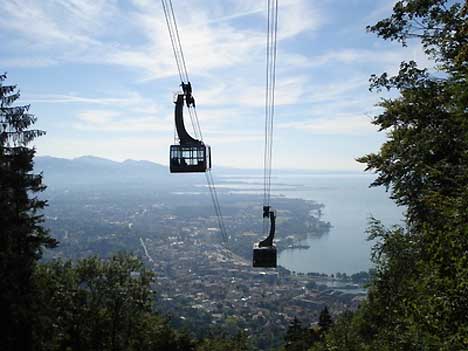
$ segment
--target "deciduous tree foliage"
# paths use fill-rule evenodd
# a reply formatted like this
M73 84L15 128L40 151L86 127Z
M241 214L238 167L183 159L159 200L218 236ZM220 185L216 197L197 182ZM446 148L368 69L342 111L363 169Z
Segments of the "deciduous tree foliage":
M55 242L41 225L42 217L40 210L46 206L46 201L39 199L37 194L44 190L41 174L33 174L33 158L36 150L28 145L37 137L43 135L43 131L30 128L36 120L34 116L29 113L29 105L14 105L21 95L14 85L5 85L6 75L2 74L0 78L0 312L0 319L3 327L0 336L0 346L6 350L12 349L27 350L32 348L32 342L31 309L34 296L31 278L36 262L41 256L41 248L54 246Z
M438 74L417 67L416 62L402 62L398 75L390 77L386 74L371 77L371 89L397 89L401 96L381 101L383 112L374 118L374 123L389 136L378 152L358 159L378 175L372 186L386 186L396 203L406 207L406 227L385 228L378 220L371 220L369 238L376 241L371 257L376 265L376 274L370 287L368 301L353 315L344 315L327 334L324 343L314 347L318 350L468 350L468 81L468 4L464 2L437 0L409 0L396 2L392 16L367 28L385 39L396 40L406 45L410 38L419 38L426 53L438 63Z
M34 327L34 344L36 350L70 350L77 351L84 350L119 351L169 351L221 350L246 351L252 349L246 337L241 334L231 337L222 334L206 338L198 341L185 332L177 331L169 326L169 321L154 311L154 294L151 288L153 273L145 267L139 258L124 254L118 254L106 259L91 257L74 262L60 260L38 265L34 275L35 286L37 290L34 309L34 313L39 317Z
M55 261L38 266L35 275L35 281L37 289L37 312L41 317L41 323L35 327L35 344L38 349L51 350L173 350L193 350L195 343L190 337L176 332L169 327L167 321L153 311L154 296L151 287L153 273L145 269L141 260L133 256L119 254L105 260L93 256L73 263L69 261Z
M94 257L78 261L74 266L70 261L64 262L59 261L40 265L35 274L38 297L39 309L43 322L36 330L36 344L48 345L47 349L55 349L92 350L104 349L121 350L127 348L138 328L139 321L145 313L151 313L151 297L149 286L151 279L151 274L143 269L141 262L137 259L127 256L120 255L105 261ZM41 325L55 327L41 330Z
M199 342L197 346L196 351L222 351L226 350L233 351L246 351L253 350L245 335L241 334L230 337L222 335L218 336L213 336L206 338Z

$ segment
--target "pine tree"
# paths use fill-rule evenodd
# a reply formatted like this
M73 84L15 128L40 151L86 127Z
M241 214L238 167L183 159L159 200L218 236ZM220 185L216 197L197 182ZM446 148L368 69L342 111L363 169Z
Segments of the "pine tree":
M326 305L321 312L319 316L319 320L318 324L320 327L321 332L325 332L333 325L333 321Z
M300 351L307 350L315 343L320 340L320 331L313 328L303 327L299 319L295 318L289 325L285 338L285 342L284 349L288 351Z
M14 85L3 85L7 75L3 73L0 77L0 258L0 317L3 328L0 338L0 344L3 350L27 350L32 348L32 308L34 295L32 285L32 275L35 264L41 256L42 247L53 247L56 243L42 226L43 216L40 211L46 206L46 201L39 199L37 195L45 189L41 174L33 174L33 158L36 150L28 145L37 137L43 135L43 131L31 128L37 119L29 111L29 105L13 105L21 95Z
M302 338L302 336L304 329L301 322L300 321L296 316L291 323L289 325L285 339L286 341L286 345L292 344L294 342Z

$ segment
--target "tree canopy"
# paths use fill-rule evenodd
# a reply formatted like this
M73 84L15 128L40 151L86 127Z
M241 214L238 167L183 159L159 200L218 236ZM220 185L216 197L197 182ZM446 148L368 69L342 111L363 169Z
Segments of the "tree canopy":
M367 28L384 39L395 40L406 46L411 38L419 39L427 55L437 63L437 71L418 68L417 62L402 62L398 74L392 77L385 73L371 77L371 90L396 89L400 96L381 100L382 111L372 122L387 134L387 139L378 152L361 157L357 160L367 165L367 170L376 171L377 177L371 186L385 186L397 204L406 207L405 226L386 228L376 219L372 219L368 230L370 239L376 241L371 255L377 270L369 289L368 299L355 314L344 314L327 334L323 343L313 347L318 350L464 350L468 348L468 213L468 70L468 3L438 0L409 0L396 2L391 16Z

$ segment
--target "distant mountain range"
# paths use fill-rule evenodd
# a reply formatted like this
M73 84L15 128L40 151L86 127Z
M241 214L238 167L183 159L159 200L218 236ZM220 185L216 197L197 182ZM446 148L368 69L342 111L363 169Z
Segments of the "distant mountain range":
M183 174L170 174L168 166L149 161L143 160L139 161L130 159L120 162L94 156L84 156L70 159L47 156L36 156L34 159L34 172L43 172L44 182L47 186L66 187L70 185L97 185L101 188L107 186L125 185L148 186L154 187L181 186L181 187L205 184L206 181L203 173ZM264 171L256 170L247 170L218 166L215 169L215 174L220 176L229 174L262 175Z
M130 184L156 186L176 185L187 186L206 182L202 174L170 174L168 166L149 161L126 160L122 162L118 162L103 158L92 156L86 156L70 159L60 158L48 156L36 156L34 168L36 172L43 172L45 185L51 186L84 185L109 185ZM215 175L221 176L226 175L253 176L263 176L263 170L249 169L241 169L218 166L214 169ZM330 174L347 173L362 174L362 172L350 171L326 171L284 170L285 169L274 172L274 176L279 173L285 174L324 173Z
M171 177L167 166L148 161L144 161L126 160L122 162L118 162L93 156L85 156L72 159L59 158L48 156L39 156L35 157L34 168L36 172L43 172L44 180L46 184L56 186L61 186L69 184L81 184L85 185L94 184L100 185L126 183L162 183L184 182L191 179L191 175L184 179Z
M159 174L168 173L167 167L159 164L148 161L144 161L126 160L122 162L118 162L103 158L92 156L84 156L71 159L59 158L48 156L39 156L35 158L35 169L46 172L62 172L66 173L71 172L85 172L90 171L105 174L109 172L123 172L127 174L132 174L144 172L154 172Z

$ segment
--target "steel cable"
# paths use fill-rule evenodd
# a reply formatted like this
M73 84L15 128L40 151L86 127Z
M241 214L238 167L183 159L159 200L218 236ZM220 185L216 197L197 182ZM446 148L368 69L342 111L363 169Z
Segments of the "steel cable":
M272 157L273 149L273 135L275 98L276 76L277 37L278 23L278 0L267 0L267 27L266 50L266 75L265 94L265 122L264 161L264 206L270 206L271 194ZM268 224L266 218L264 221L264 232L268 231Z

